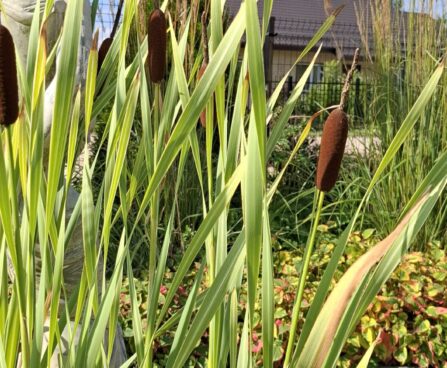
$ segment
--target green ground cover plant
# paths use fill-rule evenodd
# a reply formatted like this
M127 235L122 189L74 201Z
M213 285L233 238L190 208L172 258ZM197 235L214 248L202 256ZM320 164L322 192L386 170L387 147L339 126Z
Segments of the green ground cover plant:
M283 343L287 344L283 365L293 367L335 367L348 338L433 211L447 184L447 152L441 150L395 217L390 232L340 274L339 263L346 255L346 246L376 187L384 178L436 94L445 68L445 60L439 56L420 92L401 123L331 251L312 298L304 299L313 265L315 240L325 193L311 187L310 229L302 264L296 275L299 286L290 302L291 332L286 342L277 334L276 315L274 253L270 209L282 178L309 135L313 119L302 125L293 148L273 181L267 182L267 167L305 85L321 46L318 42L330 28L341 9L335 10L297 58L296 63L317 46L316 55L272 125L272 118L289 71L271 96L265 96L262 46L273 4L265 0L261 16L255 0L244 1L234 19L224 27L223 1L211 0L205 17L210 61L199 81L196 75L204 57L202 49L192 57L187 53L194 14L188 13L184 27L175 28L167 8L168 1L155 5L158 20L166 19L166 34L155 41L138 31L138 21L148 16L134 0L124 1L123 21L98 72L98 34L94 35L90 46L78 49L75 45L85 43L84 29L96 14L88 14L88 2L68 1L61 33L54 46L47 49L47 27L55 1L47 0L33 8L26 63L17 63L21 112L14 124L1 128L0 183L0 366L50 366L55 359L59 366L155 366L161 346L165 367L182 367L194 356L200 356L206 366L252 367L262 360L264 366L273 366ZM177 199L188 195L182 192L186 170L198 180L201 213L194 229L180 237L184 247L174 252L178 260L171 266L175 224L182 222ZM126 313L133 333L128 343L134 354L117 360L115 338L119 337L118 320L124 313L123 300L131 301ZM132 265L139 248L146 248L146 277L136 282ZM96 151L89 155L89 131L99 116L105 124ZM77 193L71 185L75 161L80 154L83 160ZM146 64L148 54L161 61L166 46L168 60L165 66ZM206 111L206 127L198 126L201 112ZM83 255L73 266L73 247ZM47 80L49 70L56 64L55 80ZM137 47L134 56L128 53L129 39ZM243 215L235 227L234 211ZM243 36L246 44L242 51L239 46ZM97 169L104 173L93 181ZM158 47L166 35L167 43ZM46 98L51 91L55 100ZM335 154L340 159L342 147Z
M415 365L421 367L437 366L442 368L447 360L445 345L447 322L447 310L445 281L447 277L447 257L439 241L427 245L427 253L414 251L407 254L369 306L344 347L337 367L356 367L365 352L379 336L380 340L375 349L369 366ZM291 252L289 244L276 239L273 243L274 295L275 304L274 317L275 323L274 366L282 366L290 327L291 312L298 283L297 273L303 258L302 248ZM338 227L334 222L318 226L318 246L311 260L311 266L303 304L304 311L308 309L324 270L329 261L337 239ZM340 261L333 285L356 259L379 240L375 229L366 229L361 232L352 232L348 241L345 254ZM122 286L120 304L120 314L129 351L134 353L131 302L129 295L129 280L125 279ZM172 316L184 306L200 265L196 263L190 273L185 277L183 285L179 287L167 316ZM258 366L262 366L262 352L263 344L260 305L255 312L256 327L252 334L254 358ZM175 331L166 331L155 347L155 361L160 367L165 366ZM206 366L206 358L208 338L205 334L201 339L193 355L188 359L187 366ZM141 314L144 322L147 317L147 281L142 277L134 280ZM166 293L170 286L175 270L175 262L166 269L165 282L160 288L159 303L164 305ZM246 294L242 291L239 307L238 323L243 324L243 313L247 304ZM206 281L202 281L201 289L207 289ZM258 289L263 286L259 282Z

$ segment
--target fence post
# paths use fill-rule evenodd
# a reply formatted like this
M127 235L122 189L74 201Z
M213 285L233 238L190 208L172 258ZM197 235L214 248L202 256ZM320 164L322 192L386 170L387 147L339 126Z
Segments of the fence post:
M287 97L290 97L293 87L293 77L289 75L287 79Z
M355 96L355 100L354 111L355 117L359 117L359 121L361 117L362 119L361 113L360 102L359 104L360 98L360 79L358 76L356 79Z
M273 52L273 39L275 35L275 17L271 17L269 21L268 29L263 49L264 67L264 73L267 93L269 97L272 90L272 74Z

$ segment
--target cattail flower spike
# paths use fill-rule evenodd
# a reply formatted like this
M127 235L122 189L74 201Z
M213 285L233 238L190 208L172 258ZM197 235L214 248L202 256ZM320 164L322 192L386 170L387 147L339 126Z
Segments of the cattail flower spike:
M14 44L12 36L8 29L4 26L0 24L0 125L8 126L12 124L17 120L19 113L19 100L17 74L16 57Z
M153 10L149 16L148 25L148 58L149 74L150 78L153 83L160 83L164 77L166 60L166 47L167 41L166 30L167 32L166 23L166 19L163 11L158 8Z
M344 110L353 74L358 62L359 54L358 48L355 53L351 68L347 75L341 96L340 106L331 112L324 125L321 139L319 159L318 160L316 180L316 186L320 191L327 192L333 188L337 180L344 152L348 134L348 117Z

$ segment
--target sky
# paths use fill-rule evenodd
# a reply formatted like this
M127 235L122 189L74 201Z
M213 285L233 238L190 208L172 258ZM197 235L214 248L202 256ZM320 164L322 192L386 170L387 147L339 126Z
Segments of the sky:
M109 37L111 31L113 27L113 23L114 19L112 15L116 12L116 10L119 0L99 0L97 17L96 20L95 29L99 29L100 33L100 40L105 39L103 38Z
M103 38L108 37L111 31L113 23L113 18L112 13L114 13L118 4L119 0L99 0L99 6L97 19L95 28L100 30L100 39L105 39ZM434 10L435 16L439 17L443 15L447 15L447 0L407 0L403 0L403 10L410 11L412 3L416 4L416 11L423 11L428 12L427 5L425 7L420 5L422 4L428 4L432 1L434 2Z
M428 0L403 0L404 5L403 6L403 10L410 10L411 8L411 3L415 3L417 12L422 10L426 12L428 11L427 7L429 6L430 1ZM435 15L439 17L443 15L447 14L447 0L433 0L434 2L434 11ZM425 10L420 8L424 8L423 4L428 4L426 5L425 6Z

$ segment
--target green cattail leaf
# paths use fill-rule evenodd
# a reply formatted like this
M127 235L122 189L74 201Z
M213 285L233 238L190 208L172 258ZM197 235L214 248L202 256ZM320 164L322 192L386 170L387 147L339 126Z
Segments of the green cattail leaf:
M172 366L177 357L180 348L182 343L183 342L188 331L187 328L189 323L191 319L192 313L195 307L197 294L202 280L203 273L205 262L201 262L201 266L196 275L195 280L186 302L176 331L167 363L167 366Z
M92 44L89 55L87 69L87 74L85 92L85 115L84 138L88 142L88 136L91 119L96 83L97 69L100 69L99 53L97 49L98 36L98 32L96 32L93 39Z
M6 350L6 359L7 367L14 367L16 364L19 343L20 333L20 324L19 319L20 317L17 300L18 294L13 293L8 308L7 322L6 331L4 335L9 347Z
M254 310L256 299L259 269L263 235L262 220L262 209L265 192L265 153L266 131L266 102L265 89L260 87L265 85L263 63L263 57L261 47L260 26L259 28L257 5L255 0L247 0L246 4L247 8L245 20L247 24L246 41L248 56L248 65L250 88L252 100L252 107L249 126L248 137L247 158L250 164L246 166L245 180L243 182L244 199L243 212L246 231L247 263L248 275L248 303L250 322L249 327L251 332L253 328L252 324L254 320Z
M196 345L198 340L217 311L220 307L231 283L231 279L234 269L238 269L243 266L244 259L245 255L243 238L239 238L240 242L236 241L224 262L219 272L216 276L213 283L209 289L198 311L196 316L191 325L190 329L185 337L176 357L175 361L172 367L183 367L189 355Z
M245 164L244 160L237 169L225 187L216 199L213 205L210 209L207 215L202 222L187 248L177 269L165 299L165 303L159 315L156 326L160 325L173 299L178 287L186 274L189 268L204 242L213 228L217 220L230 201L242 178L242 174Z
M275 302L273 286L274 275L273 268L273 263L272 248L270 232L270 227L268 215L268 208L267 203L264 203L263 231L265 235L263 240L262 259L262 331L263 355L264 367L273 367L273 353L274 341L273 332L274 322Z
M1 336L0 337L0 368L7 368L5 357L5 349L3 340Z
M282 135L285 127L288 122L291 115L295 107L297 102L303 91L315 63L323 45L321 44L314 56L311 62L295 86L290 96L284 105L282 110L270 134L269 138L267 142L267 158L270 158L275 146Z
M67 157L66 180L66 185L65 190L67 195L73 172L73 168L75 164L77 145L79 125L81 104L81 92L79 89L75 98L70 127L68 147L67 152Z
M366 352L357 366L357 368L368 368L369 366L370 361L374 352L375 347L380 343L380 339L379 335L370 346Z
M109 175L110 179L109 187L105 196L106 200L104 210L104 227L103 234L110 234L111 218L115 195L118 188L119 181L124 164L132 125L138 98L139 86L140 81L138 75L134 81L129 92L122 112L118 120L118 125L120 129L114 137L115 141L110 146L110 152L116 152L116 157L112 166L108 161L108 168L105 175ZM106 243L105 252L105 256L107 253L107 245Z
M131 262L129 253L126 257L127 268L129 284L129 291L132 309L132 317L133 327L134 339L136 350L136 355L139 366L141 366L144 360L144 344L142 324L141 315L139 310L139 306L134 279Z
M85 362L77 360L77 365L84 366L88 365L88 362L95 362L101 347L108 322L117 293L121 284L123 267L127 252L128 252L128 246L125 241L125 229L122 234L116 260L114 271L108 285L108 288L102 300L101 304L90 333L86 346L88 350ZM79 359L84 358L79 355Z
M237 367L246 368L250 368L252 365L250 350L250 344L249 340L251 337L249 333L249 322L248 309L245 314L243 328L241 334L239 348L239 352L237 362Z
M73 45L79 45L80 40L82 13L83 2L69 2L67 8L62 35L60 56L56 74L56 89L53 116L51 130L48 170L48 179L46 203L46 223L47 227L46 232L49 233L49 227L52 221L54 215L53 210L55 206L56 195L61 177L63 160L65 155L60 153L65 151L69 124L70 108L73 95L76 70L76 65L78 58L78 47L73 47Z
M32 100L32 111L34 111L41 95L45 90L45 85L46 63L47 56L46 43L47 45L46 28L44 24L41 31L38 44L37 53L36 65L34 71L33 87Z
M244 123L249 90L249 82L247 78L247 54L245 50L241 65L235 100L236 102L233 108L233 113L230 130L228 144L227 162L226 173L226 178L229 178L232 174L237 165L237 161L240 155L241 145L241 141L243 140L244 130Z

